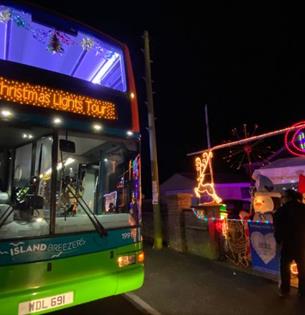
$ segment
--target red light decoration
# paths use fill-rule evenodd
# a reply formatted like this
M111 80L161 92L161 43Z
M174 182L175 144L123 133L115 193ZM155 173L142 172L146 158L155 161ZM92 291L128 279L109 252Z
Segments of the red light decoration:
M230 168L234 169L239 170L244 166L249 176L251 176L254 170L254 164L261 164L265 161L274 153L271 148L271 146L267 144L261 139L256 140L254 136L259 128L259 127L256 123L253 128L249 128L247 124L243 124L243 128L232 128L232 136L238 140L242 140L249 139L250 134L252 138L254 143L248 142L241 145L236 145L234 149L232 146L228 147L228 150L222 158L230 165Z
M305 154L305 149L303 148L303 144L299 139L300 135L304 132L301 131L305 131L305 121L302 121L295 124L290 128L286 131L284 140L286 149L292 154L299 157L303 156L304 158Z
M269 132L255 136L253 136L239 140L214 146L208 150L206 149L199 151L194 152L187 154L187 156L191 156L201 154L204 152L211 151L215 152L214 151L239 145L243 145L250 142L255 141L256 141L286 133L299 129L299 133L301 129L305 129L305 121L304 121L290 127L285 128Z

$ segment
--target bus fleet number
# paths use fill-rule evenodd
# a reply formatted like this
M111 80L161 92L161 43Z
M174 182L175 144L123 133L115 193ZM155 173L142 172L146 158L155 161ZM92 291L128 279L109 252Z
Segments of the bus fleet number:
M126 233L122 233L122 239L127 239L131 238L131 233L129 232L124 232Z

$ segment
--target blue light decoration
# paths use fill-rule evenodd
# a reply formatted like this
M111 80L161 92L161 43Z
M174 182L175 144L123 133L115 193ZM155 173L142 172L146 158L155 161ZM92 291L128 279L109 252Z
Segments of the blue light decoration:
M205 214L204 210L196 210L195 208L191 208L193 212L197 219L207 221L207 216L206 218Z
M9 6L0 6L0 59L14 62L38 68L55 72L87 81L101 86L124 92L126 92L127 88L124 57L121 47L106 42L102 39L82 31L78 30L72 35L58 30L54 27L48 26L33 20L31 12L25 11Z
M140 196L140 156L138 155L132 162L132 174L134 190L134 197L137 199L135 200L139 200Z
M140 166L141 161L140 159L140 155L137 155L134 160L131 161L130 166L132 173L132 192L130 206L129 212L130 211L136 221L137 222L141 222L141 188L140 179L141 181Z
M204 222L211 221L234 221L252 223L266 225L268 225L273 224L269 221L258 221L247 219L232 219L220 217L219 218L215 217L207 217L205 214L204 210L198 210L194 208L191 208L191 209L193 213L196 217L199 220L206 221Z

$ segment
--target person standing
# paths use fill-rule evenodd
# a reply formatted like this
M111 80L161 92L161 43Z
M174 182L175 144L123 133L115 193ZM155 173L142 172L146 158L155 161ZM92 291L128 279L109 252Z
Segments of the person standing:
M290 289L290 266L293 260L296 262L298 270L298 275L299 283L298 292L300 297L305 298L305 221L305 205L301 202L302 198L301 194L293 190L287 190L284 194L282 201L283 201L283 205L274 213L274 234L276 241L280 247L280 273L279 296L285 296L289 295Z

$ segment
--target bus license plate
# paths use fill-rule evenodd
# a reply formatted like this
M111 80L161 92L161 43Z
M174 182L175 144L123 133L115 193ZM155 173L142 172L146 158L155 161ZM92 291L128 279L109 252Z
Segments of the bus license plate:
M73 292L69 292L58 295L49 297L47 297L42 299L38 299L19 303L19 308L18 315L22 315L31 314L42 311L47 310L61 306L73 303L74 297L74 296Z

